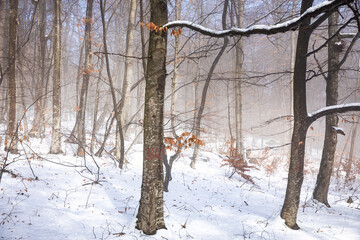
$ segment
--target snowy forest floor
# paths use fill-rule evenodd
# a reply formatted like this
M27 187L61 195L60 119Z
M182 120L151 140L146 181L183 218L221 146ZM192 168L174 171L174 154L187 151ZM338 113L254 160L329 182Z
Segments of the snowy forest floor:
M307 172L303 185L298 220L301 230L295 231L288 229L279 216L285 193L287 178L286 157L274 151L269 151L264 158L258 158L261 163L249 172L255 182L255 186L236 175L229 179L229 167L220 167L223 163L219 154L202 151L195 171L189 167L191 150L184 151L173 166L173 179L170 184L168 193L164 193L165 203L165 219L167 230L160 230L156 235L147 236L135 229L137 208L140 195L142 168L142 145L135 145L130 152L126 169L120 171L109 157L95 158L88 156L84 158L74 157L75 145L66 144L66 155L47 155L49 143L46 139L42 141L31 139L31 149L37 154L32 155L28 146L27 155L11 155L9 161L16 160L7 168L20 175L14 178L6 172L0 184L0 239L85 239L204 239L208 240L233 239L360 239L360 199L359 181L354 181L351 186L344 186L341 180L333 179L329 195L330 209L311 200L317 172L311 169L319 164L318 159L307 165ZM352 195L353 203L347 203L348 197ZM91 184L98 180L98 184ZM2 158L5 153L1 152Z

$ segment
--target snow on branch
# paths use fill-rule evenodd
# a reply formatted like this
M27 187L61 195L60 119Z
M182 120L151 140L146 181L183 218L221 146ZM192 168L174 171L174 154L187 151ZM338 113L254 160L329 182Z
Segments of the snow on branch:
M290 30L294 30L298 27L307 19L318 16L322 13L333 10L333 9L346 4L350 1L348 0L334 0L330 1L325 1L308 9L300 16L291 20L281 23L273 25L255 25L251 27L247 28L233 28L225 30L214 30L192 22L188 21L173 21L168 23L163 26L163 28L186 27L193 30L209 36L214 37L236 36L247 36L255 34L260 34L269 35L286 32Z
M316 112L309 114L308 113L308 118L310 124L319 118L323 117L323 116L335 113L342 113L352 111L360 111L360 103L347 103L349 104L344 104L338 105L328 106L318 110Z

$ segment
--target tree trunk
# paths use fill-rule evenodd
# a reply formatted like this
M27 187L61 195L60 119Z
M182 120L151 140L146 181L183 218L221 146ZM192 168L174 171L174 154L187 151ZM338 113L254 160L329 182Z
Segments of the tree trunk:
M215 58L211 66L204 85L202 93L201 102L195 119L194 128L195 134L198 139L200 136L201 130L200 128L203 111L204 111L206 98L212 75L217 65L229 42L228 37L224 37L224 41L223 45L218 54ZM191 163L190 164L190 168L195 168L196 162L197 157L199 149L199 144L195 144L194 146L194 150ZM224 8L222 17L222 21L223 29L226 29L226 16L228 4L228 0L226 0L224 4Z
M61 24L62 26L61 19L61 0L54 0L54 41L53 45L54 51L53 56L54 54L54 59L53 82L53 109L52 136L52 140L50 150L50 154L58 154L62 153L61 134L61 50Z
M178 55L180 47L180 36L178 35L176 36L175 37L175 47L174 68L172 81L171 88L171 107L170 111L171 121L171 129L173 137L176 139L179 137L176 132L175 121L175 101L176 97L175 92L178 76L178 68L177 64L179 56ZM166 172L165 171L164 186L164 191L167 192L169 191L168 186L169 188L169 183L172 179L171 173L172 169L172 166L174 162L178 157L181 150L179 146L176 153L177 154L175 154L169 158L171 159L168 161L166 151L164 146L163 149L163 160ZM180 0L176 0L175 3L175 20L180 20L181 8L181 2Z
M96 145L96 135L99 123L98 120L99 103L100 99L100 91L99 84L101 80L104 63L104 58L101 58L101 62L100 67L99 74L96 86L96 91L95 102L93 120L93 125L91 134L92 134L91 138L90 149L91 154L95 153L94 152L94 148ZM105 112L104 110L103 114Z
M348 161L346 161L344 168L346 174L345 177L345 183L347 183L351 178L351 172L352 164L354 161L353 157L354 155L355 145L355 141L359 124L360 118L358 114L354 114L353 116L354 122L355 120L353 130L351 134L350 148ZM360 88L359 87L360 79L360 60L359 58L358 65L358 76L356 85L356 89ZM355 98L354 102L357 102L358 97L358 93L359 92L355 91Z
M330 206L327 199L329 186L334 163L337 140L337 131L333 128L338 126L338 119L337 114L326 115L326 123L325 136L322 157L315 187L313 194L313 198L324 204L328 207ZM326 79L326 106L336 105L338 98L338 84L339 62L339 51L336 50L336 44L339 40L339 35L329 41L328 46L328 75ZM328 19L328 32L329 38L335 35L338 29L338 23L339 13L334 11Z
M80 51L79 62L76 80L76 106L79 106L79 102L78 98L79 92L79 83L81 78L82 72L83 53L84 51L85 41L81 44ZM76 118L74 126L66 142L72 143L76 143L76 135L78 127L79 112L77 110L76 114Z
M166 69L167 37L167 32L161 31L151 31L150 35L148 56L152 56L148 60L147 66L145 99L144 124L143 177L142 175L141 198L137 217L136 228L143 231L147 235L155 234L160 229L166 229L164 220L163 201L163 161L162 157L163 137L163 115ZM151 21L157 26L162 26L168 21L167 0L151 0Z
M8 36L9 38L8 43L9 47L8 52L8 64L9 68L8 81L8 119L6 136L5 145L5 151L8 151L12 153L18 153L17 144L17 136L18 134L16 130L16 77L16 53L17 31L17 27L18 23L17 19L18 15L18 0L10 0L9 5L9 12L10 10L9 19L9 32Z
M92 18L93 6L93 0L88 0L87 3L86 15L85 24L85 60L83 72L83 79L80 97L80 102L78 114L78 129L77 137L78 143L77 156L85 156L86 142L85 121L87 96L88 88L89 84L90 74L92 70L91 63L91 51L92 39L91 32L93 20Z
M242 81L241 79L242 75L243 57L244 59L243 48L243 42L242 37L240 37L235 48L236 52L235 79L236 77L235 86L235 126L236 148L237 152L243 157L243 147L242 124ZM238 0L238 11L236 12L237 24L237 28L244 28L244 6L245 0Z
M306 55L308 50L309 40L312 31L309 26L311 20L307 20L299 27L296 53L294 71L294 86L293 90L294 102L294 125L291 146L291 152L287 186L285 198L281 213L281 217L285 220L285 224L290 228L296 230L299 228L296 222L298 207L299 207L301 187L303 180L304 157L305 151L305 140L308 127L307 118L306 95L306 71L307 60ZM312 6L313 0L302 0L301 13L302 13Z
M122 90L122 95L118 115L119 113L119 118L122 123L119 127L118 131L120 136L120 157L119 166L121 169L123 168L125 156L124 155L125 151L124 134L123 128L120 126L126 124L125 110L129 110L127 106L130 102L128 98L130 91L130 87L129 82L133 77L134 72L133 70L134 66L133 59L129 57L125 59L125 63L124 76ZM130 56L134 55L134 47L135 43L134 36L135 28L136 14L137 4L137 0L131 0L130 12L129 17L127 33L126 44L126 56Z
M30 129L29 136L31 137L35 137L39 138L42 137L42 132L43 124L45 123L44 116L45 109L44 105L45 101L42 97L45 83L46 71L46 65L45 60L47 51L46 50L46 45L47 41L46 36L46 1L39 1L38 24L38 30L39 40L38 45L40 53L38 61L39 74L39 78L36 82L36 92L34 101L36 101L35 107L34 118L31 130Z

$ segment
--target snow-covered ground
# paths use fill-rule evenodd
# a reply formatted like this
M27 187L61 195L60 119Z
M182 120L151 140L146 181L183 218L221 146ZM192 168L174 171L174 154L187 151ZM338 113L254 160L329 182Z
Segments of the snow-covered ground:
M169 192L165 194L165 219L167 230L160 230L156 235L147 236L135 229L136 216L140 194L142 167L142 145L135 145L128 157L129 163L125 170L117 169L110 157L96 158L81 158L73 156L71 145L67 144L66 155L47 155L49 142L31 139L31 145L35 155L30 152L18 158L8 168L21 176L15 177L5 173L0 184L0 239L85 239L204 239L208 240L231 239L360 239L359 181L350 186L344 187L336 179L332 181L329 199L332 208L327 208L310 200L316 177L309 169L304 181L298 218L298 223L302 230L295 231L288 229L279 216L285 193L287 175L285 157L272 153L265 159L260 159L262 166L249 172L256 184L254 185L235 175L228 179L229 168L219 166L223 163L218 154L207 152L201 152L200 157L208 161L198 160L196 171L189 167L191 150L183 152L173 168L173 179L170 183ZM348 196L353 196L354 203L347 204ZM97 180L100 184L91 184ZM98 169L94 161L99 165Z

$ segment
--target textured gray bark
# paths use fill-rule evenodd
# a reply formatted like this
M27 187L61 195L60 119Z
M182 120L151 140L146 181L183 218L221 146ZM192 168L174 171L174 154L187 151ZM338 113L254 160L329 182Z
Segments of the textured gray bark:
M324 144L320 166L315 187L313 194L313 198L329 207L328 198L327 200L329 185L334 163L337 140L337 133L334 128L338 126L338 118L336 114L326 115L326 123ZM339 51L336 50L336 42L340 41L338 35L328 42L328 75L326 79L326 106L336 105L338 101L338 84L339 62ZM328 32L329 38L335 35L338 29L338 23L339 13L334 11L328 19Z
M91 55L92 57L91 50L92 40L91 32L92 26L93 0L88 0L87 3L86 15L85 30L85 60L83 74L83 79L81 91L80 96L80 101L78 114L77 119L78 124L77 135L78 146L77 153L78 156L85 156L86 141L85 122L86 106L88 89L91 69Z
M162 157L163 137L163 115L166 69L167 37L167 32L159 31L151 31L150 34L148 56L152 56L148 60L147 66L145 99L144 122L144 140L143 163L143 171L141 191L141 196L139 208L137 216L136 228L143 231L147 235L155 234L157 230L165 228L163 204L163 161ZM159 27L168 22L167 0L151 0L151 16L150 21Z
M54 36L53 51L54 58L53 81L53 108L52 131L52 138L50 150L50 153L54 154L58 154L62 153L61 134L61 50L62 52L61 43L61 31L62 27L61 16L61 0L54 0Z
M17 146L17 140L16 123L17 125L16 118L16 65L15 67L16 61L16 50L17 30L18 20L17 22L18 8L18 0L10 0L9 5L9 26L8 43L9 47L8 52L8 64L9 68L8 81L8 120L7 125L6 138L5 151L8 151L12 153L18 153Z

